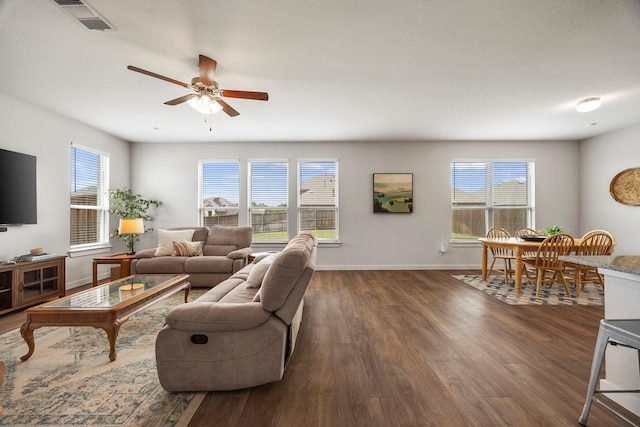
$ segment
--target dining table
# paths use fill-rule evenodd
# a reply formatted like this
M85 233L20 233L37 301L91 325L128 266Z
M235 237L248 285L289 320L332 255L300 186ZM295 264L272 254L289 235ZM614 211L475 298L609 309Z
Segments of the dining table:
M485 238L478 238L482 245L482 279L486 280L489 273L488 268L488 251L490 247L502 247L512 251L515 259L515 293L520 295L522 288L522 275L524 267L523 258L523 254L529 252L536 252L543 240L542 238L534 240L524 239L519 237L499 238ZM574 238L574 246L572 251L573 253L582 242L582 238Z

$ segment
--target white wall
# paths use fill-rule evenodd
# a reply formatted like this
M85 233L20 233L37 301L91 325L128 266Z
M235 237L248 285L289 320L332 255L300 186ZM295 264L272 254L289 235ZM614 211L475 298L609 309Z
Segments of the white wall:
M610 182L617 173L628 168L640 167L640 124L626 129L586 140L580 142L580 165L580 229L582 233L595 229L606 229L613 233L617 243L614 254L640 254L640 207L623 205L615 201L609 193Z
M97 130L0 93L0 147L38 156L38 224L10 227L8 232L0 234L0 259L10 259L35 247L43 247L47 252L67 254L69 241L68 183L69 179L69 143L73 142L111 153L111 188L130 186L145 197L160 199L165 203L157 210L155 228L197 224L197 160L202 159L290 159L292 166L293 182L295 182L295 162L299 159L337 158L340 163L340 247L320 249L318 262L321 269L478 268L480 261L479 247L451 247L446 255L438 255L439 242L448 240L450 227L449 162L453 159L531 159L536 161L537 227L559 224L575 235L579 226L578 194L583 197L582 210L599 208L598 202L589 203L589 191L580 191L578 165L590 170L588 158L597 159L602 156L598 151L587 157L588 149L580 151L578 142L481 142L322 142L276 143L131 144ZM372 214L372 176L373 172L410 172L414 174L414 213L406 215ZM67 287L90 282L92 256L67 259ZM626 149L640 133L637 127L630 137L611 135L612 141L620 138ZM155 246L155 235L136 245L137 249ZM599 221L584 215L580 232ZM612 201L617 209L634 215L635 208L624 207ZM125 250L120 241L114 241L115 250ZM599 144L597 140L583 142L582 147ZM110 228L114 229L117 221L113 217ZM625 154L619 154L619 162L625 160ZM630 218L625 229L632 227Z
M559 225L571 233L577 233L579 222L578 200L579 190L578 169L579 147L577 142L558 141L494 142L353 142L247 143L169 144L132 144L132 187L143 196L162 200L165 204L157 211L156 228L197 224L197 161L209 159L289 159L294 182L297 159L337 158L339 162L340 246L336 248L321 247L318 257L319 269L379 269L480 268L480 247L450 247L446 255L439 255L438 249L442 241L448 242L451 227L450 198L450 160L455 159L519 159L536 161L536 226ZM372 177L374 173L414 173L414 213L405 215L372 214ZM154 236L150 236L140 243L139 248L155 246Z
M0 260L12 259L16 256L27 253L31 248L42 247L46 252L66 255L69 249L69 151L71 142L93 148L111 154L111 187L129 186L129 156L130 143L121 140L70 119L49 112L0 92L0 148L37 156L38 225L10 226L7 232L0 233ZM67 259L67 288L91 282L91 256Z

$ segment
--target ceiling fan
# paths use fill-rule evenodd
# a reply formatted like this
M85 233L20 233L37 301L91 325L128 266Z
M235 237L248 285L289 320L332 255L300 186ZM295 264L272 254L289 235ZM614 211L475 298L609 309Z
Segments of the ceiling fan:
M191 84L184 83L180 81L149 71L130 65L126 67L130 70L176 84L185 88L191 89L194 92L166 102L165 105L176 105L186 102L194 109L204 114L214 114L221 110L233 118L240 114L220 97L224 97L268 101L268 94L264 92L258 92L231 90L218 88L218 83L214 80L217 63L216 61L203 55L199 55L199 76L192 78Z

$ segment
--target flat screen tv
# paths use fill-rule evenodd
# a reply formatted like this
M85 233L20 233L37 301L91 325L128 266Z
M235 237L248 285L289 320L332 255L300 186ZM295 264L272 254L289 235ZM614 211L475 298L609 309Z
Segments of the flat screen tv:
M6 225L37 224L37 195L36 172L36 156L0 149L0 224Z

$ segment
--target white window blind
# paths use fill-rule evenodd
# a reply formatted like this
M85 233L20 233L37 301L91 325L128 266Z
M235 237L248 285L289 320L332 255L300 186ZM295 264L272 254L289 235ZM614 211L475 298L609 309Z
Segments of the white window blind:
M338 165L337 161L299 161L298 166L298 227L300 231L306 230L313 231L319 240L325 240L338 241Z
M108 157L98 153L72 146L70 154L70 247L81 247L108 243L108 232L107 228L108 212L107 179Z
M283 242L288 240L288 161L249 161L249 222L253 229L253 241Z
M534 227L534 188L533 183L534 163L526 161L492 161L474 162L452 161L451 167L452 240L474 240L485 235L491 227L503 227L512 235L521 227Z
M239 200L240 196L239 187L239 161L211 161L200 163L200 224L204 226L221 225L238 226L238 222Z

